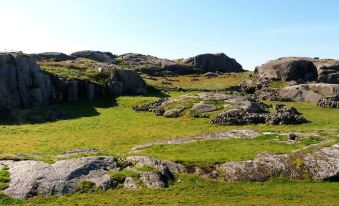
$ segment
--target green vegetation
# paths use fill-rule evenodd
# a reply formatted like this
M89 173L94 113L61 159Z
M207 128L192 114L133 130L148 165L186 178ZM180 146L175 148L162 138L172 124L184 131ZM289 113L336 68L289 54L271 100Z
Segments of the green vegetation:
M334 112L334 109L317 107L315 103L286 103L287 105L296 107L310 122L302 125L264 125L226 126L210 125L209 119L199 118L192 118L188 115L178 118L171 118L157 117L153 113L145 112L135 112L130 107L157 99L153 97L136 97L125 96L114 99L104 99L87 102L82 102L58 105L69 114L68 119L59 121L40 124L10 125L4 125L0 126L0 156L12 156L16 154L30 154L35 153L35 158L39 157L40 159L45 160L55 159L55 155L71 150L81 148L95 148L100 150L101 154L108 154L122 156L127 156L133 146L146 143L157 140L174 138L186 136L190 136L213 131L225 131L240 128L244 128L255 129L261 131L285 131L289 132L294 131L314 132L328 131L338 129L339 121L339 112ZM184 94L179 92L169 93L172 97ZM327 137L325 132L324 138Z
M216 163L220 163L228 161L236 161L252 159L259 153L288 153L294 150L299 149L307 145L309 138L305 138L305 144L303 140L297 144L289 144L286 142L277 142L277 135L264 135L251 139L239 139L217 140L206 140L183 144L157 145L146 149L141 153L142 155L156 157L161 159L172 160L188 165L196 165L206 167L211 166ZM315 141L311 143L318 143ZM287 141L287 138L283 139Z
M123 183L126 177L133 177L135 178L139 177L139 173L138 172L131 169L125 169L118 171L114 170L110 172L110 175L112 178L113 179L120 183Z
M200 205L280 205L336 205L339 200L339 193L338 191L339 183L299 181L289 181L280 178L264 183L226 183L200 178L196 176L183 174L176 178L181 181L165 189L158 190L146 189L134 191L130 191L122 189L110 190L104 192L100 191L94 193L84 194L77 193L72 195L44 197L40 196L28 200L27 205L120 205Z
M8 187L8 183L10 180L10 175L8 171L8 168L2 168L0 171L0 190L3 190L7 188Z
M281 89L282 88L288 86L287 83L281 80L277 81L271 81L269 84L270 87L273 88Z
M97 189L95 183L90 181L81 181L79 184L77 189L79 193L88 193L95 192Z
M58 62L41 62L39 63L42 70L45 72L53 74L63 78L70 79L89 80L97 84L104 85L108 84L107 83L110 79L110 75L105 74L98 71L98 69L87 67L85 63L93 60L89 60L85 59L83 60L79 60L81 61L76 63Z
M183 75L175 77L155 77L151 79L145 79L146 83L157 88L174 88L176 87L188 89L202 89L215 90L224 89L230 86L237 85L242 81L246 79L253 78L255 77L250 77L250 72L245 72L243 73L234 73L222 75L214 78L207 78L200 75Z

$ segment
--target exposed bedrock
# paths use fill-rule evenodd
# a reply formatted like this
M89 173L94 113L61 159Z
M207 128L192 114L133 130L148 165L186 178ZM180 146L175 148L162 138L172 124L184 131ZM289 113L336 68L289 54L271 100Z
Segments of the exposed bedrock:
M106 85L100 85L88 80L72 79L64 79L49 73L43 72L37 64L34 56L18 53L6 54L0 54L0 112L6 112L14 109L29 108L37 106L47 105L63 101L69 101L90 100L97 97L116 96L124 94L146 94L146 85L144 81L137 72L127 69L112 67L107 64L100 65L100 71L109 73L110 79Z
M227 162L218 166L216 170L220 176L221 179L231 182L238 181L266 181L273 177L277 177L281 175L285 176L291 179L305 179L309 178L313 180L329 180L338 181L339 169L339 143L330 147L317 150L311 153L298 152L287 155L260 154L253 160L234 162Z
M339 84L339 61L331 59L324 59L301 57L285 57L269 61L255 70L261 78L266 78L274 80L279 80L288 81L295 80L300 82L315 81L326 83Z

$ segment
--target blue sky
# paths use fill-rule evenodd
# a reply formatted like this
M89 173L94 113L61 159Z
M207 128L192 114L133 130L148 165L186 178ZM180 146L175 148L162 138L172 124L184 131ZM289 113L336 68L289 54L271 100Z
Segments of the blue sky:
M110 51L116 54L134 52L153 55L166 58L174 58L187 57L202 53L209 53L224 52L229 56L235 58L248 70L269 60L284 56L304 56L328 58L339 58L339 1L335 0L210 0L75 0L0 0L0 17L1 21L0 42L0 50L19 50L29 53L51 51L57 51L69 53L79 50L88 49Z

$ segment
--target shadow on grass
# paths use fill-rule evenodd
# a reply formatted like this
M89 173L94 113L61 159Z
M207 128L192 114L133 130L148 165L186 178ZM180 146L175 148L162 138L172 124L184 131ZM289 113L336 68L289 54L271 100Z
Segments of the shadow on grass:
M151 97L166 98L170 96L159 89L149 85L147 85L147 94L146 96Z
M40 107L37 107L29 109L23 109L12 111L6 115L2 114L0 117L0 125L14 125L33 124L37 124L49 122L54 122L60 120L79 119L77 118L98 116L100 113L97 112L96 108L108 108L117 106L116 98L101 98L90 101L70 102Z
M30 109L23 109L12 111L6 114L0 114L0 125L14 125L35 124L39 124L49 122L54 122L59 120L63 120L76 119L84 117L92 117L100 115L95 108L109 108L117 106L116 98L112 97L106 98L100 98L90 101L68 102L52 105L32 108ZM168 97L170 96L157 89L153 87L148 87L148 93L146 97Z

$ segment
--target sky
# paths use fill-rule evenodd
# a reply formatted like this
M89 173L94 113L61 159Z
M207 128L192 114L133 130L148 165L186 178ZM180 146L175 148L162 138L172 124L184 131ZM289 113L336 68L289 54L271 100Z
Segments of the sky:
M303 56L339 59L339 0L334 0L0 0L0 51L22 51L26 53L37 53L51 51L70 53L81 50L90 50L109 51L115 54L121 54L130 52L154 55L158 57L172 59L189 57L202 53L217 53L222 52L238 61L246 69L251 70L269 60L285 56Z

